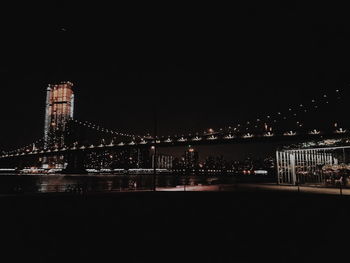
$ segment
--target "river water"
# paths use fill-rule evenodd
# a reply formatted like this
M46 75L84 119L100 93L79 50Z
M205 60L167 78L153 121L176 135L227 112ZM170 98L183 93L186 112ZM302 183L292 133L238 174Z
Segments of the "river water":
M96 192L130 191L153 190L153 175L148 174L142 175L77 175L55 174L32 175L24 174L0 174L0 194L25 193L41 193L64 192L73 192L77 193ZM201 185L224 184L235 183L235 176L200 176L190 175L186 176L173 174L169 175L165 175L161 174L156 176L156 183L157 187L179 187L185 185Z

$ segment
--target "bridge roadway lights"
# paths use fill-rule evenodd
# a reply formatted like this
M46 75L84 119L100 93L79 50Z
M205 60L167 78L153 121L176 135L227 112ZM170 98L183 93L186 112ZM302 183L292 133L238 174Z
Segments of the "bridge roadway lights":
M317 130L310 133L301 134L294 131L290 131L283 134L278 134L268 133L263 135L259 135L246 137L240 136L224 135L219 137L215 136L202 137L196 136L193 138L188 138L182 135L179 139L175 137L171 138L168 137L161 141L157 139L156 143L159 147L180 146L190 143L196 145L214 144L239 143L248 142L271 141L275 142L300 141L299 142L317 139L323 140L327 139L344 138L350 135L347 129L340 129L331 133L322 133ZM0 156L0 159L19 158L31 155L32 156L48 156L60 154L68 155L83 152L100 151L109 148L109 149L129 147L147 147L152 143L142 140L138 142L133 141L131 142L120 142L119 144L98 146L91 145L87 147L77 147L57 149L38 150L28 153L21 153L9 154Z

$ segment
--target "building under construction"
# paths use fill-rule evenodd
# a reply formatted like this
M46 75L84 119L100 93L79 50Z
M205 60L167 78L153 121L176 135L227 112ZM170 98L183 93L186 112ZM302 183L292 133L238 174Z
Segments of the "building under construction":
M45 124L44 131L44 148L62 148L65 144L65 138L66 130L68 126L68 121L73 118L74 106L74 100L73 83L66 81L68 82L62 82L59 84L51 84L47 87L46 94ZM63 168L64 165L63 160L63 156L54 156L56 157L46 158L42 159L43 167L50 168Z
M44 139L44 144L45 148L56 147L63 147L64 143L64 136L66 129L68 120L73 119L74 103L74 94L72 89L73 85L71 82L62 82L59 84L49 85L47 89L46 104L45 118Z

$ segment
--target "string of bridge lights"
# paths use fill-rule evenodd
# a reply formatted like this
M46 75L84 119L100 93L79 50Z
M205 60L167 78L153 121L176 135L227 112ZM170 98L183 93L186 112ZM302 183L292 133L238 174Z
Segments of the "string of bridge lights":
M303 127L303 122L299 119L301 116L313 111L317 111L324 106L329 104L331 99L335 96L336 100L341 100L343 95L340 89L336 89L333 93L325 93L319 98L310 100L307 104L300 104L289 107L284 111L278 111L273 114L270 114L263 117L257 117L256 119L244 122L243 124L238 123L238 124L228 127L228 130L234 132L251 132L251 130L255 129L263 128L264 132L271 134L274 131L273 126L277 125L283 121L288 122L293 118L297 129ZM339 128L339 123L334 121L334 127L340 131L345 131L341 128ZM209 133L214 131L211 129L209 129ZM220 129L221 132L224 129Z
M230 134L235 134L244 133L247 138L253 136L254 132L258 132L259 127L262 132L267 136L273 136L273 132L275 131L275 127L283 122L289 122L293 120L296 127L292 127L297 130L305 126L301 120L307 113L308 113L320 110L323 106L328 105L334 97L337 101L341 100L343 95L340 89L336 89L330 92L326 92L322 95L317 98L313 98L308 102L301 104L296 104L287 108L283 111L278 111L272 114L267 115L262 117L258 117L250 120L217 130L211 129L207 129L203 134L205 135L226 132ZM335 129L336 129L336 133L344 133L347 131L340 127L339 123L336 120L333 124ZM285 135L295 135L295 131L290 130L286 132L285 131ZM316 135L318 132L315 128L309 132ZM173 137L179 137L176 133ZM194 135L198 136L198 131ZM191 132L188 136L192 136ZM162 136L163 138L170 136Z
M88 121L82 121L74 119L73 121L78 124L91 129L95 131L97 131L110 134L113 135L122 136L132 138L142 138L142 136L125 133L120 132L105 128L98 125L92 123Z
M315 98L304 104L299 104L292 106L288 107L285 111L278 111L273 114L270 114L263 117L257 117L256 119L244 122L243 124L237 124L233 126L228 127L229 132L238 133L242 132L248 134L253 133L252 129L257 129L262 128L264 132L271 135L274 131L274 127L284 121L287 122L291 120L291 118L296 119L294 124L296 129L304 127L300 117L310 112L319 110L324 106L329 104L330 99L335 96L337 100L342 99L342 94L340 89L336 89L335 91L331 92L325 93L317 99ZM76 121L93 129L112 134L133 138L137 137L142 139L147 137L152 138L150 135L145 136L133 135L125 133L122 133L103 128L87 121L83 122L75 120ZM338 129L339 133L347 131L339 127L339 122L334 122L334 128ZM209 129L209 134L216 132L212 129ZM220 131L221 133L228 128L223 129L221 127ZM310 132L318 133L316 129ZM161 136L161 138L166 138L171 136ZM293 134L293 131L289 131L289 133ZM194 135L198 136L198 131ZM175 137L179 137L176 133ZM189 136L193 136L190 133Z
M32 149L37 147L35 146L39 144L39 143L44 141L44 138L39 138L41 139L38 139L34 142L27 145L13 150L7 151L3 151L5 155L15 154L19 152L23 152L29 150L30 148Z
M142 136L125 133L120 132L105 128L87 121L83 121L75 120L74 118L73 122L96 131L107 133L113 135L128 137L133 139L138 138L143 138ZM10 155L17 154L21 152L32 151L30 150L37 147L34 146L39 144L39 143L44 141L44 138L40 138L34 142L25 146L13 150L7 151L3 151L4 156L5 155ZM67 148L67 145L64 145L63 148Z

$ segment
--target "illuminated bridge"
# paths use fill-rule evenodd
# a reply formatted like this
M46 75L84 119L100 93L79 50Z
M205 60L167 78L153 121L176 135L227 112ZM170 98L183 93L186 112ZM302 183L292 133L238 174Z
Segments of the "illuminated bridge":
M83 161L85 154L119 151L126 149L154 149L160 147L169 147L193 145L206 145L229 144L261 142L288 142L292 143L310 141L345 138L349 136L349 129L334 120L323 120L321 127L309 127L305 121L308 115L316 115L325 109L331 105L337 104L344 100L344 93L339 89L321 95L305 104L297 104L293 106L266 116L259 116L252 120L217 129L208 129L204 131L188 134L163 136L147 135L137 135L105 128L87 121L81 121L73 118L74 101L73 84L69 82L63 82L56 85L49 85L47 92L44 137L28 145L14 150L0 152L0 160L5 166L9 163L13 164L24 158L34 160L40 158L42 162L50 162L49 159L58 156L67 163L73 166L72 170ZM78 134L82 131L95 133L96 138L83 138Z

